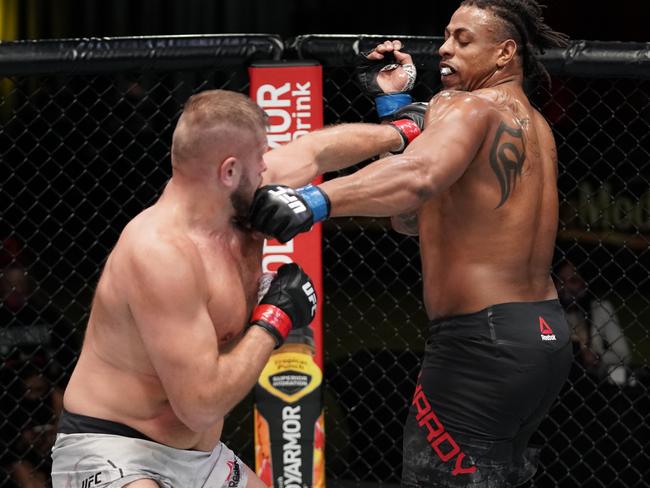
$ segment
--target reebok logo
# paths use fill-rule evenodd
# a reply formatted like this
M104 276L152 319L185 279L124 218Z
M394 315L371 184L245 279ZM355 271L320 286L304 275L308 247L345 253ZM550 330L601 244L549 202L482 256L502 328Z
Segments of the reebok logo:
M269 193L277 197L283 201L288 204L289 208L291 208L295 214L298 214L306 211L307 209L305 205L294 195L288 194L287 189L282 187L277 187L277 190L269 190Z
M239 464L235 458L233 461L227 461L226 463L229 469L229 473L225 481L228 482L228 488L235 488L240 486L241 474Z
M541 340L546 341L556 341L556 337L553 332L553 331L543 317L539 316L539 320L540 334Z

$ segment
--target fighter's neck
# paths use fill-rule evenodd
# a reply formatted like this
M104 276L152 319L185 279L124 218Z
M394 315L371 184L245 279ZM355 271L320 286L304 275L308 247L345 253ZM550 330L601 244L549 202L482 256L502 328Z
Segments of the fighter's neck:
M194 182L180 181L172 179L168 182L157 204L165 207L172 213L171 217L180 224L190 229L209 234L226 233L233 230L233 219L234 211L228 197L217 189L211 188L203 182Z
M491 77L483 84L479 88L491 88L504 87L502 88L510 87L514 88L523 89L523 75L516 73L504 73L502 74L496 74Z
M515 80L503 80L497 83L493 83L489 85L481 87L472 91L475 95L482 96L495 100L503 100L504 98L511 100L516 100L523 101L526 97L523 87L516 78Z

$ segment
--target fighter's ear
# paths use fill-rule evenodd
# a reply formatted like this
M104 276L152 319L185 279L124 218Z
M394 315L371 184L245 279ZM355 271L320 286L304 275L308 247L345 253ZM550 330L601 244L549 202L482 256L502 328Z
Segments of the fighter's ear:
M224 186L233 188L237 186L241 175L241 162L236 158L231 156L222 161L218 168L218 176L220 181Z
M499 50L497 60L497 66L500 70L504 67L516 56L518 48L517 43L512 39L507 39L499 44Z

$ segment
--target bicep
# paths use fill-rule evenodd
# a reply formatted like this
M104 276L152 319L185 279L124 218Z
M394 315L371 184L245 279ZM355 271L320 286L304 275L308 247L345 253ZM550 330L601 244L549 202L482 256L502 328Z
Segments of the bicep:
M426 168L425 173L426 177L439 190L444 191L460 178L478 153L486 137L490 115L488 110L468 104L467 106L459 105L451 106L445 111L434 118L429 119L426 127L420 136L413 141L405 151L405 155L416 155L424 160Z

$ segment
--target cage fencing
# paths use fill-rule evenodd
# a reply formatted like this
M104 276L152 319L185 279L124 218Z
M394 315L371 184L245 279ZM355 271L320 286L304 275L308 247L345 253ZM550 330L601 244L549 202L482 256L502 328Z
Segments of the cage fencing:
M173 127L185 99L192 93L213 87L248 92L247 66L253 62L272 59L315 59L324 66L325 124L362 121L377 122L372 99L362 92L352 72L358 52L371 49L383 36L301 36L285 43L275 35L134 38L0 43L1 186L1 259L0 390L0 487L16 486L22 468L46 483L56 410L79 349L95 284L106 256L127 221L156 198L170 174L169 149ZM575 360L569 380L534 440L544 446L541 467L530 487L646 487L650 458L648 447L650 412L648 362L650 355L650 259L650 58L647 44L575 42L567 49L543 56L554 82L550 88L532 88L532 99L552 125L558 146L561 215L554 274L575 333ZM324 224L324 326L327 477L331 486L387 486L400 483L402 426L414 387L428 324L422 305L417 239L393 233L384 219L347 218ZM404 40L420 71L413 98L426 101L440 88L437 56L440 38L405 36ZM253 458L251 403L248 398L227 417L224 439L251 466Z

